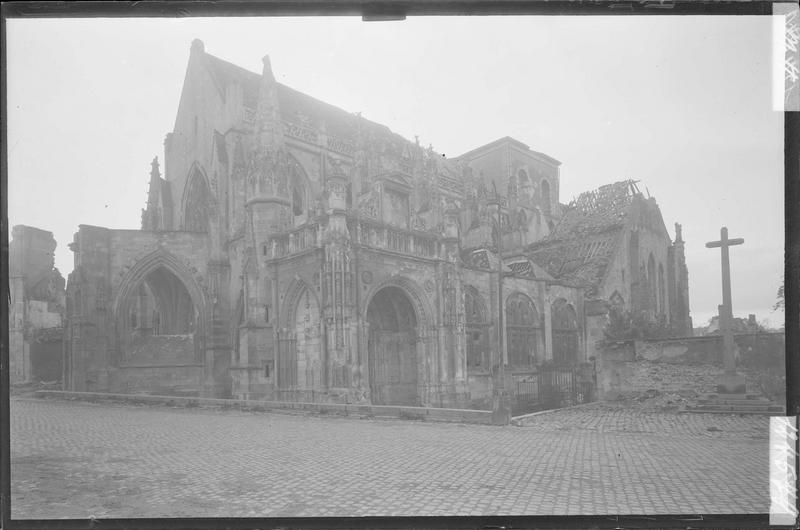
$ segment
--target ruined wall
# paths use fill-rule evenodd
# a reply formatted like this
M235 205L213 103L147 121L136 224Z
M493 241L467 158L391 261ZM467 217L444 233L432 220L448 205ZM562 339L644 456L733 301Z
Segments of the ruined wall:
M605 344L601 347L597 358L598 376L598 387L601 399L610 400L637 398L647 393L674 394L687 398L716 391L717 378L722 372L722 336L669 339L656 341L626 341ZM774 393L768 397L781 396L781 389L767 387L776 381L785 385L784 357L785 339L783 333L755 333L735 335L737 353L737 370L746 374L748 381L748 392Z
M54 266L54 253L56 242L51 232L23 225L13 226L9 250L9 363L11 383L25 383L45 377L49 381L60 380L61 337L63 333L63 321L65 309L65 285L60 273Z
M75 269L69 276L65 362L66 385L69 389L81 391L110 391L136 387L143 390L148 388L147 380L139 376L135 385L125 378L134 372L120 368L134 363L138 367L160 365L159 379L171 371L185 371L179 364L196 366L203 375L193 381L193 388L200 393L203 388L215 393L212 374L215 355L219 355L214 337L208 298L212 294L219 298L225 294L209 276L207 235L182 232L148 232L136 230L111 230L82 224L70 247L75 254ZM143 282L152 272L167 269L190 295L195 317L193 321L193 356L165 366L164 359L146 360L131 356L134 352L126 341L132 324L127 313ZM154 378L154 387L161 387ZM229 355L222 347L222 354Z

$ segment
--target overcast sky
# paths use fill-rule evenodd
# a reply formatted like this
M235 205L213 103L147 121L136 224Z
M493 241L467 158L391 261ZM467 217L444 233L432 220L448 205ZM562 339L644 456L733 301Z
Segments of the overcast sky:
M58 243L55 262L66 278L74 262L67 246L80 224L137 229L146 198L150 161L156 155L163 159L163 138L172 130L192 39L202 39L208 52L260 74L262 56L269 53L276 78L283 83L379 123L452 157L507 135L561 161L561 202L606 183L631 178L658 200L670 235L674 236L674 222L682 223L689 271L691 311L696 326L706 323L721 302L719 250L705 249L705 242L718 239L720 226L728 225L731 237L744 237L745 245L731 248L734 314L783 323L783 313L771 311L783 272L783 117L771 105L772 55L771 17L433 17L394 22L362 22L359 18L7 20L9 171L9 215L11 224L26 224L53 231Z

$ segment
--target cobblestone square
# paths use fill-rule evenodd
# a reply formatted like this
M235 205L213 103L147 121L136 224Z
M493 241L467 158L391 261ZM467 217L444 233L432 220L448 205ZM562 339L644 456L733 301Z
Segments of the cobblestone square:
M762 513L768 512L768 418L759 416L651 413L588 407L563 410L538 416L532 426L502 427L389 420L73 402L14 398L11 403L11 453L12 518L161 517L443 515L565 515L588 514Z

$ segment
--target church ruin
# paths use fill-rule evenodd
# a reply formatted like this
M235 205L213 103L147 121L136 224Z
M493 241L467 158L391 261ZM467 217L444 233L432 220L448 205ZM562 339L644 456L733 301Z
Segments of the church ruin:
M62 377L63 322L65 311L65 280L54 264L54 254L56 242L51 232L24 225L17 225L12 228L12 238L9 245L9 380L11 384L18 384L61 381Z
M672 242L654 199L644 197L630 180L602 187L566 205L559 202L560 162L508 136L451 160L391 132L388 128L277 83L267 57L260 76L206 53L202 41L193 42L174 129L164 140L164 170L153 160L146 208L142 211L141 230L117 230L81 225L72 244L76 265L68 280L65 361L66 387L78 391L144 392L260 399L435 406L474 407L492 393L492 372L503 362L511 377L523 377L544 364L573 365L590 359L612 305L662 316L690 335L687 275L679 226ZM499 352L499 332L506 346Z

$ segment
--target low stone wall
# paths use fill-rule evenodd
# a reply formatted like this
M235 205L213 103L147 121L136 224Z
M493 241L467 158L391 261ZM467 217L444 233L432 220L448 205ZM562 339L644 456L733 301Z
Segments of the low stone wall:
M643 360L634 361L606 360L598 368L598 390L600 399L606 401L615 401L623 399L634 399L648 395L674 394L686 398L694 398L700 394L714 392L718 376L723 372L722 368L709 364L684 365Z
M109 371L108 390L121 393L134 392L162 393L168 395L199 393L203 387L203 365L199 364L172 365L160 365L153 366L145 365L125 365ZM104 390L101 386L98 390Z
M657 340L609 342L597 345L597 373L599 399L606 401L613 401L643 399L648 396L667 396L667 400L679 401L696 397L701 394L716 392L717 376L723 373L722 362L722 335L701 336ZM747 375L748 391L763 394L780 399L780 392L767 386L780 386L781 377L784 371L785 338L783 333L751 333L734 335L737 348L737 369Z
M43 398L74 399L89 401L122 401L134 403L147 403L191 407L209 407L259 411L280 410L314 412L312 413L362 417L389 417L405 419L462 423L492 424L492 413L488 411L464 409L454 409L400 406L385 406L350 404L289 402L224 399L189 397L83 392L51 391L37 391L34 396Z
M667 339L635 341L635 354L639 357L652 361L723 365L723 337L719 335L707 335L698 337L683 337ZM781 332L763 332L759 333L740 333L734 335L735 353L738 363L745 365L754 363L766 365L782 364L785 350L785 335Z

